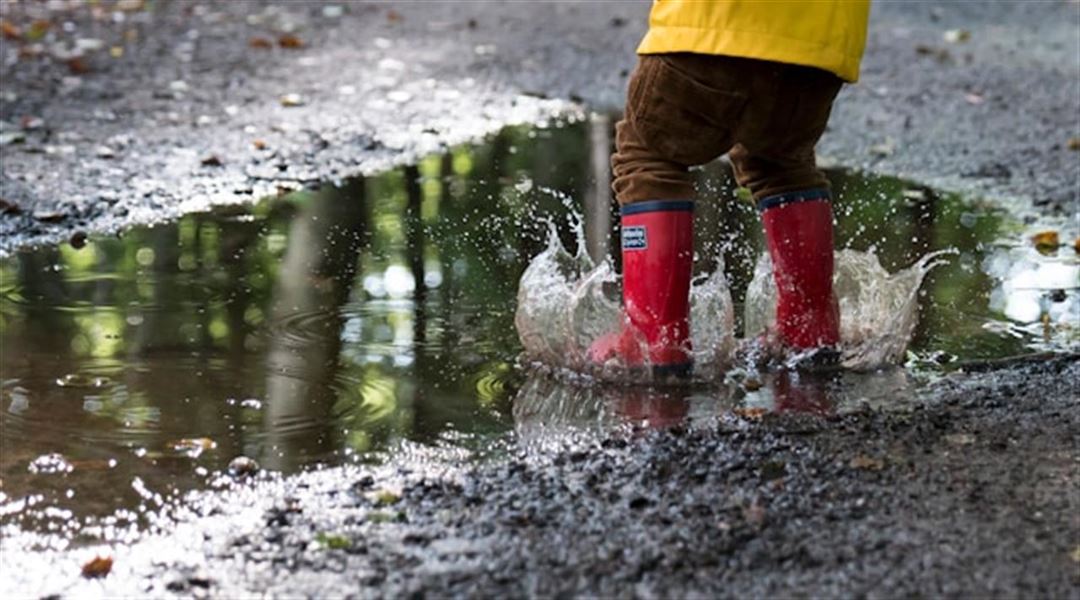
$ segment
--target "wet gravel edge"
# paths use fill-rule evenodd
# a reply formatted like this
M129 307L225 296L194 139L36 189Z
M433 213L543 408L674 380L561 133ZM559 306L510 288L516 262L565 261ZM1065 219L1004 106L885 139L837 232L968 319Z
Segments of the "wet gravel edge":
M561 449L516 448L507 459L475 465L407 459L382 467L326 469L285 479L265 479L192 495L180 523L132 545L113 547L114 573L102 581L80 579L77 566L98 549L11 558L4 570L22 575L5 584L15 591L69 596L130 595L317 597L613 596L640 597L1079 597L1080 575L1076 555L1080 529L1080 360L1074 356L1045 359L991 372L950 375L924 389L923 404L904 411L868 410L831 418L775 415L758 420L729 416L701 429L630 430L568 443ZM54 575L35 578L44 563Z

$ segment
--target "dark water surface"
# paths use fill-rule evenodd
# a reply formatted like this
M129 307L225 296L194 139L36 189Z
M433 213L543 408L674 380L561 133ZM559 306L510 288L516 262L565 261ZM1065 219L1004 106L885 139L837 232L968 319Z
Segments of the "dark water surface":
M530 375L516 365L520 347L513 324L516 284L529 259L545 247L548 217L561 223L585 201L591 249L602 253L609 225L603 176L610 137L602 121L548 130L509 128L487 143L428 158L417 166L320 190L282 195L252 207L225 209L114 237L94 237L81 249L65 246L22 252L0 263L0 386L0 523L35 529L57 527L69 519L143 507L154 497L197 487L240 454L256 459L266 469L287 472L320 464L388 457L415 446L463 449L476 457L500 451L498 441L514 431L528 439L554 426L606 424L643 420L659 424L715 414L741 404L781 410L823 410L848 401L902 402L927 377L961 362L1076 347L1078 257L1068 245L1042 255L1026 241L1032 229L987 206L886 178L834 172L839 245L875 252L889 271L908 266L929 251L950 248L958 252L925 281L909 367L819 381L788 374L766 374L751 387L660 391L576 388ZM701 170L702 187L719 201L699 203L700 269L710 269L722 251L735 301L740 303L761 247L760 225L750 204L738 198L721 164Z

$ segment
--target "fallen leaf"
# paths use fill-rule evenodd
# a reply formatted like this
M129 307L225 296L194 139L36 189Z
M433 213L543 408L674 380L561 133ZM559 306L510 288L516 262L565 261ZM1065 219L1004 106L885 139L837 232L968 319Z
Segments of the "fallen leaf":
M267 143L263 140L257 139L252 142L255 149L259 150L263 150L268 147Z
M372 511L367 514L367 520L373 523L384 523L396 521L397 522L404 522L406 519L405 513L401 512Z
M22 32L20 28L6 20L0 20L0 33L5 38L13 40L22 40Z
M43 19L37 19L32 22L26 33L27 40L36 41L42 38L48 31L52 25L50 21Z
M961 43L970 40L971 36L971 32L963 29L953 29L945 31L943 38L946 42L953 43Z
M403 21L403 17L400 13L393 9L389 9L387 13L387 20L392 23Z
M1037 251L1045 255L1054 254L1060 244L1059 239L1058 231L1043 231L1032 236L1031 240Z
M1073 137L1068 140L1067 145L1068 149L1075 151L1080 150L1080 137Z
M306 103L304 99L300 94L291 93L283 95L280 99L281 104L286 107L293 107L302 106Z
M325 548L332 549L345 549L351 547L351 540L342 535L330 534L320 532L316 537L316 541Z
M249 47L259 49L270 49L273 47L273 43L268 39L264 37L257 36L255 37L251 37L248 42Z
M211 438L185 438L171 442L169 445L174 451L182 453L192 458L196 458L205 451L214 449L218 446Z
M216 155L211 155L201 159L200 164L207 167L220 167L224 164L222 160Z
M124 53L124 48L121 46L111 46L109 52L110 56L113 58L121 58Z
M283 48L290 49L296 49L303 48L305 44L302 39L292 34L284 34L278 38L278 45Z
M915 48L917 54L936 58L940 62L946 62L950 60L951 56L948 50L925 45L917 45Z
M110 573L114 560L110 557L95 556L94 558L83 565L81 571L84 578L92 579L105 577Z
M388 506L396 503L401 499L400 495L390 490L383 489L375 492L371 496L375 503L380 506Z
M748 391L756 391L762 388L763 384L759 379L751 377L746 379L743 383L743 388Z
M1078 237L1074 242L1074 251L1078 254L1080 254L1080 237Z
M88 237L87 233L83 231L78 231L73 233L69 240L69 244L70 244L72 248L79 249L85 247Z
M81 57L73 57L65 61L65 63L72 74L79 75L89 73L91 69L88 63Z
M859 455L850 460L849 466L853 469L881 471L884 467L884 461L878 458L871 457L864 455Z
M757 407L738 407L733 410L734 414L745 419L752 420L760 420L764 415L768 413L768 409Z
M145 5L145 0L120 0L115 4L115 9L118 10L128 12L135 12L143 9Z

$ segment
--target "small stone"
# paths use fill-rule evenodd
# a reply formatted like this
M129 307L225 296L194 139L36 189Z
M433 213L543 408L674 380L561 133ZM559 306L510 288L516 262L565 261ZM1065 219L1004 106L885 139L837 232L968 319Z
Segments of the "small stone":
M69 240L69 243L73 249L80 249L86 246L88 237L87 233L83 231L78 231L73 233Z
M882 158L890 156L895 153L895 142L892 138L888 138L883 142L870 147L870 153L877 157Z
M33 212L33 218L39 221L49 223L55 223L63 221L67 215L61 212L57 211L42 210Z
M116 154L114 150L107 146L102 145L97 147L94 152L95 156L99 158L106 159L110 159L115 158Z
M253 475L259 471L261 467L254 459L242 455L233 459L228 466L228 472L232 475L238 477Z

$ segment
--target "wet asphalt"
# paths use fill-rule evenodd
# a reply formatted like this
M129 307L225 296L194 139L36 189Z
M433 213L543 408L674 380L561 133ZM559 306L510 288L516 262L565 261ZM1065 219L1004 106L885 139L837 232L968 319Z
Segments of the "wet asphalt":
M7 538L3 542L3 596L275 596L614 595L644 597L823 596L1080 597L1080 361L1063 357L950 375L923 390L924 404L908 411L861 411L840 417L734 416L697 429L635 430L533 446L507 439L504 458L478 464L407 454L389 466L326 469L284 479L263 474L201 493L167 511L141 540L104 550L115 562L105 579L83 579L78 569L94 550L24 552L29 540ZM14 60L19 44L3 39L0 102L6 144L0 147L0 250L67 239L76 231L114 231L219 203L250 201L265 193L375 171L516 122L533 122L590 108L617 108L647 7L630 3L348 5L343 16L326 16L316 4L161 2L157 13L94 21L88 11L67 16L81 35L105 41L78 64L43 58ZM993 197L1021 212L1076 214L1080 156L1068 143L1078 133L1078 3L877 3L862 83L843 91L820 151L825 160ZM274 40L293 29L305 47L255 49L251 37ZM16 23L27 6L4 3L0 14ZM944 40L954 28L970 32L966 42ZM122 57L112 59L106 48L127 39Z
M221 203L248 202L276 191L380 171L454 143L474 140L508 123L541 122L558 115L619 108L649 6L632 2L341 4L333 11L318 3L199 3L175 1L146 4L154 9L116 13L84 5L74 10L50 11L52 4L2 3L0 16L21 29L24 39L0 38L1 176L0 255L24 244L63 241L79 230L113 232ZM875 3L862 81L842 92L819 150L823 162L898 175L949 190L968 191L1009 203L1015 210L1076 211L1075 183L1080 176L1080 114L1075 110L1080 87L1080 5L1071 1L946 4ZM56 25L38 41L26 40L34 18L50 17Z

